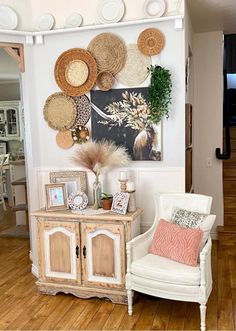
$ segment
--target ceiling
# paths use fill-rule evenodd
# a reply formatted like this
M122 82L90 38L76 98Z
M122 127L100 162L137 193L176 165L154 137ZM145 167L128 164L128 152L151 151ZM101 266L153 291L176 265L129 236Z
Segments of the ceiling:
M226 34L232 33L236 33L236 0L187 0L190 15L194 31L197 32L205 32L221 30Z

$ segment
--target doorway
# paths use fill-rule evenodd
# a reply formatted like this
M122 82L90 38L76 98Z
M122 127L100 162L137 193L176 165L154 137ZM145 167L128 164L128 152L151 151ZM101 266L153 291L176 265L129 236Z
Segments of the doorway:
M7 209L5 212L0 205L0 237L29 238L28 219L27 192L26 187L25 164L24 139L23 104L21 95L20 80L20 75L24 70L24 66L23 45L20 44L0 43L0 154L5 154L9 156L4 164L2 173L3 189L3 194Z

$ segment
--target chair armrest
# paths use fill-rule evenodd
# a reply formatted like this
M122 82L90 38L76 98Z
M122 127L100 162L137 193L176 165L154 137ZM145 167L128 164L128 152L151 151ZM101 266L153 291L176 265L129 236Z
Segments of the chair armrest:
M212 283L212 279L211 260L211 255L212 241L210 235L205 245L200 253L200 265L201 281L200 285L205 288L206 292L210 287L211 290ZM207 294L208 293L204 294L208 296L209 293Z
M135 260L136 260L148 254L149 246L150 246L153 234L153 228L152 226L149 230L142 234L136 237L130 241L126 243L127 261L127 270L130 270L131 263Z

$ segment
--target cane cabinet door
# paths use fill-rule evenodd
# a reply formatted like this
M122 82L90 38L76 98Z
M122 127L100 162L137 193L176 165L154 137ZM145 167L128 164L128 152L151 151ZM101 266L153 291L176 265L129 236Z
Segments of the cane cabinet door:
M81 237L82 245L81 243L82 257L83 283L87 285L92 285L112 288L110 287L124 288L125 264L125 254L124 231L124 224L111 224L103 223L99 224L95 223L81 223Z
M69 222L63 222L45 221L43 220L38 222L39 232L39 254L40 278L43 280L54 280L69 283L67 282L81 283L80 253L79 242L80 242L79 235L79 226L77 223Z

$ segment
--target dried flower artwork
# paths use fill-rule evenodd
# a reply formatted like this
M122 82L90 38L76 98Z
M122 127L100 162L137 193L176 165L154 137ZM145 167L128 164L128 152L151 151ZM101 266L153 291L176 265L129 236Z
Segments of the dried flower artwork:
M93 111L92 114L92 138L98 140L104 139L112 140L118 145L122 145L126 147L133 160L152 160L161 161L161 123L157 124L152 123L149 119L150 111L147 100L147 88L133 88L131 89L116 89L105 93L101 91L91 91L91 99Z

